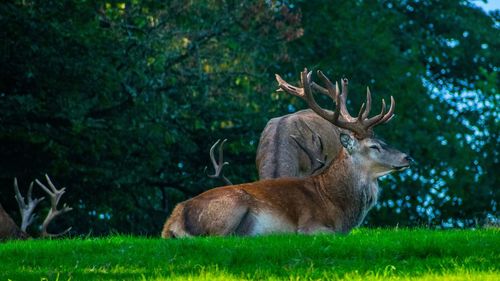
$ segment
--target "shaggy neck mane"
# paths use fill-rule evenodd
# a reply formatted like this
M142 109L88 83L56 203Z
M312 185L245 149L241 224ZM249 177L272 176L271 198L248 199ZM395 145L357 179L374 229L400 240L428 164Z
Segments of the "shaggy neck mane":
M350 229L360 224L368 211L376 202L378 194L378 182L366 173L359 171L363 171L361 164L350 156L343 148L327 169L311 178L318 191L323 201L328 200L336 209L344 214L345 221L342 222L343 228Z

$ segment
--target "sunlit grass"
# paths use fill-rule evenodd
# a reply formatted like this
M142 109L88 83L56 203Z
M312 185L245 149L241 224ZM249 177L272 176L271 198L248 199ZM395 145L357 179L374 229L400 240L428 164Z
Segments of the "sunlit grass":
M496 229L439 231L419 229L415 230L361 229L347 235L330 235L308 236L290 235L247 238L236 237L224 238L217 237L169 240L153 238L116 236L105 238L15 241L0 244L0 280L233 280L441 280L500 280L500 231Z

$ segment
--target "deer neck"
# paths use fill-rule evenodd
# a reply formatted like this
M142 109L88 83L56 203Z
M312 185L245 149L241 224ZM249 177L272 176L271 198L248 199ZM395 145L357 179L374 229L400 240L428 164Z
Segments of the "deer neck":
M344 148L324 171L316 176L312 177L313 182L322 198L326 198L336 210L344 213L344 221L342 223L342 228L349 229L360 224L368 211L376 203L378 192L378 184L377 179L372 177L363 166L356 158L349 155Z

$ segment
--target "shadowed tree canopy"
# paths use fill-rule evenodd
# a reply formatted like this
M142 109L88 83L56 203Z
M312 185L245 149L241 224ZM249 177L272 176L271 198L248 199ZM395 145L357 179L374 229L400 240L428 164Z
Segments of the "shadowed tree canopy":
M17 176L24 193L30 181L48 172L56 185L68 187L64 198L75 210L53 223L61 231L71 224L75 233L105 234L114 231L129 233L157 234L174 204L222 183L207 178L202 170L208 163L208 149L219 138L227 138L226 160L232 162L225 173L235 183L256 180L255 151L261 131L270 118L305 108L305 104L297 99L275 91L274 73L279 73L293 82L304 67L323 70L332 80L345 76L351 80L351 108L358 108L369 85L375 99L393 95L397 100L395 120L375 131L393 145L409 152L420 164L406 173L382 178L381 199L376 212L370 213L369 225L408 225L471 226L481 219L498 217L499 155L499 99L498 84L499 46L498 11L488 14L468 1L248 1L241 3L237 1L32 1L7 1L0 4L0 182L0 203L19 222L11 179Z

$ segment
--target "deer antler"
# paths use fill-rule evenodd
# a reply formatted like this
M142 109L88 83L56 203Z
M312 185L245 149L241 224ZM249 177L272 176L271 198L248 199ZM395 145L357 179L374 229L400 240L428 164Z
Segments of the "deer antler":
M36 216L33 212L36 207L44 198L44 197L33 200L32 197L33 182L30 184L27 195L27 202L21 194L18 187L17 178L14 178L14 188L16 193L15 197L19 207L22 218L21 229L25 233L28 226L32 224Z
M357 117L351 116L347 109L346 100L348 93L348 81L346 78L342 79L342 92L339 93L338 83L334 86L332 82L320 71L316 72L326 85L326 89L311 81L312 72L308 72L306 68L301 74L301 80L302 88L293 86L284 80L276 73L276 79L279 84L280 90L285 91L306 101L309 107L320 116L333 124L339 127L352 131L357 138L361 139L373 136L373 127L379 124L386 123L394 116L395 101L391 95L391 104L389 110L385 113L386 104L383 98L381 113L368 119L371 108L371 93L367 87L366 109L363 102ZM336 102L336 109L333 113L322 108L318 105L313 96L312 89L327 95Z
M219 178L223 180L227 185L232 185L231 181L224 176L223 174L223 170L224 166L229 164L228 162L224 162L223 159L223 149L224 145L227 140L228 139L224 139L221 143L220 139L216 141L216 143L211 147L210 152L210 158L212 162L212 164L216 172L212 175L207 174L207 167L205 167L205 172L209 178ZM219 157L218 162L215 158L214 153L215 148L219 145L220 142L219 151Z
M50 197L51 204L51 208L44 221L42 225L42 229L41 236L44 237L55 237L63 235L70 231L71 227L60 233L56 234L51 234L47 232L47 228L51 221L55 219L58 216L72 210L72 208L64 204L62 209L57 210L57 205L61 197L65 192L65 187L58 190L51 181L47 173L45 176L50 189L43 184L37 179L35 181Z

